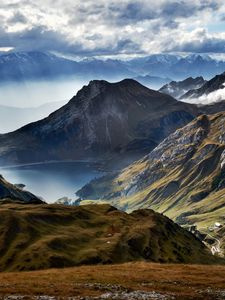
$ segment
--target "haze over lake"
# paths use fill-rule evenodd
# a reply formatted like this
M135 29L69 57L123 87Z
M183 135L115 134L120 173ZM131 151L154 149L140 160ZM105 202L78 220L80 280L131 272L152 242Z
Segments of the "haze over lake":
M50 102L63 101L70 100L84 84L87 84L88 82L77 80L76 78L68 77L67 78L57 79L59 80L33 81L12 82L6 83L1 83L0 86L1 91L0 100L0 105L5 105L23 108L30 107L36 107Z
M36 164L16 167L2 168L0 169L0 173L9 181L14 184L22 183L26 185L25 189L26 189L35 194L42 197L45 201L50 203L54 202L58 199L66 196L73 199L77 199L75 192L81 188L85 184L91 180L104 174L101 171L97 170L97 166L89 163L81 162L58 162L56 163L50 163Z

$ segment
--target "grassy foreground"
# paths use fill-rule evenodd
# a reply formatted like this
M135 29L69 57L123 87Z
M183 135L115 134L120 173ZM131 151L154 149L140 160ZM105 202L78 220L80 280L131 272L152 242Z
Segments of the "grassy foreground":
M183 299L225 299L225 266L187 265L161 264L138 262L113 265L108 265L86 266L62 269L53 269L40 271L9 273L0 273L0 299L15 299L43 299L39 297L45 295L44 299L67 299L70 297L73 299ZM20 298L14 296L24 296Z

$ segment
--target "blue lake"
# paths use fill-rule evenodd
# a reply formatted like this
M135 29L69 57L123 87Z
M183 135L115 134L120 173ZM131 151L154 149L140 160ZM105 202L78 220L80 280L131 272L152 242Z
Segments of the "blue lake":
M14 167L0 168L0 172L5 178L5 179L14 184L22 183L26 185L25 189L28 190L36 195L40 196L47 202L51 203L62 197L68 197L73 199L77 199L75 192L92 179L102 176L103 172L99 170L96 164L81 162L52 162L50 163L34 164Z

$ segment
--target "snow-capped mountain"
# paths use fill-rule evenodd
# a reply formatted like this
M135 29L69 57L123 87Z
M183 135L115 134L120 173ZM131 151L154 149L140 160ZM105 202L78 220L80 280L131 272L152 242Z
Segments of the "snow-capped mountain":
M75 61L71 61L63 58L58 57L52 54L36 51L32 51L30 52L14 52L6 54L0 56L0 81L17 81L30 80L45 79L54 78L64 74L70 75L79 70L79 66Z
M184 101L193 102L195 102L204 104L208 104L225 100L225 71L223 74L217 75L210 80L205 83L202 87L195 89L191 89L180 98Z
M5 81L41 80L52 79L67 76L73 76L79 79L85 78L86 79L92 79L94 78L99 79L103 78L110 79L121 79L125 77L132 77L136 74L127 69L126 65L119 61L115 60L100 60L94 59L90 60L76 61L54 55L50 53L37 51L32 51L28 52L11 52L0 56L0 82Z
M137 58L130 61L128 63L131 68L139 74L146 75L163 77L167 77L171 78L175 80L180 80L189 77L197 77L202 76L207 79L209 79L225 70L225 61L214 59L207 55L194 54L186 56L163 54L159 55L152 55L146 58Z
M177 99L178 99L182 96L188 91L192 89L197 89L204 85L206 82L202 76L194 78L190 77L185 79L186 80L178 81L172 81L167 84L163 86L159 89L160 92L165 93L172 96Z
M78 79L93 80L91 79L119 80L126 78L136 78L139 76L145 76L165 78L171 78L175 80L180 80L192 76L192 77L201 76L208 79L225 70L225 62L217 60L205 55L189 55L185 57L177 55L165 54L156 54L145 57L136 58L128 60L114 59L103 59L97 58L77 60L61 57L54 54L37 51L31 51L29 52L11 52L0 55L0 82L45 79L43 80L67 76L73 76Z

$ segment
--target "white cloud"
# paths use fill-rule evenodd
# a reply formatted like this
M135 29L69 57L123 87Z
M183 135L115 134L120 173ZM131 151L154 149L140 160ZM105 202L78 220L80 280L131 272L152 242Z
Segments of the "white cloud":
M204 104L211 104L217 102L221 102L219 101L225 100L225 83L223 84L224 88L219 89L210 93L207 95L205 94L196 99L185 100L185 102L193 103Z
M187 1L181 0L114 0L110 1L102 0L63 0L2 0L0 6L0 47L14 47L18 49L29 49L34 47L43 50L61 51L78 55L107 55L149 53L182 51L187 52L213 52L222 53L225 45L225 36L223 32L218 33L208 32L207 27L209 23L221 22L225 14L225 5L222 0L191 0Z

